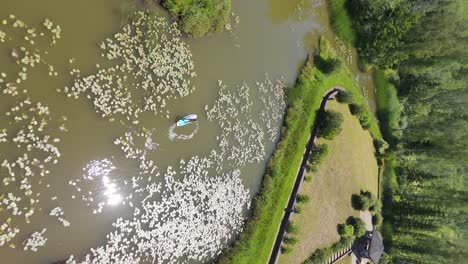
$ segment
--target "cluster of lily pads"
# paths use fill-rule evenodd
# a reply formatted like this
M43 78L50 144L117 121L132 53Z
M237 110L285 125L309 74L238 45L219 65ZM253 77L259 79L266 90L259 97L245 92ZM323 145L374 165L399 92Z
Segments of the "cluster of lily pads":
M220 149L217 157L220 163L224 160L231 161L237 166L243 166L248 163L259 162L265 158L265 146L266 140L275 141L278 134L277 128L282 120L282 114L285 108L284 87L284 83L280 80L272 82L267 75L265 82L257 82L257 86L260 100L256 102L255 106L251 99L252 93L246 83L235 89L229 89L221 80L218 83L220 87L217 100L211 107L205 106L206 113L208 120L218 123L221 130L220 136L217 137ZM260 109L260 113L257 117L259 111L253 111L254 107ZM269 139L264 139L267 132Z
M51 210L50 215L53 216L57 217L57 219L62 225L66 227L70 226L70 222L63 218L64 214L64 212L62 208L60 207L56 207Z
M38 248L45 246L47 239L47 238L43 236L47 229L45 228L43 228L40 232L38 231L33 232L30 237L23 242L24 245L23 250L31 250L31 251L35 252L39 249Z
M187 45L181 38L181 33L174 24L168 24L164 18L145 12L137 12L130 23L126 24L119 33L101 43L102 55L106 60L105 64L110 66L100 68L97 73L87 76L80 76L80 70L72 70L71 73L76 77L71 86L63 88L68 97L79 98L80 94L92 99L97 113L103 117L107 117L112 121L119 116L121 122L139 124L139 114L147 112L169 116L169 112L165 108L169 101L188 95L195 90L191 84L190 79L196 76L192 59L192 55Z
M164 184L156 183L147 184L144 189L142 202L134 207L133 218L126 219L119 218L113 225L116 230L108 235L106 245L93 249L81 260L77 260L73 255L66 263L139 263L143 261L151 261L155 263L185 263L189 260L205 261L219 255L230 239L241 230L243 223L243 211L248 208L250 198L249 193L240 180L240 170L235 170L216 177L209 172L214 162L208 158L194 156L187 161L181 161L179 169L168 168L164 175Z
M16 96L22 93L27 93L26 89L22 89L18 86L28 78L28 72L33 68L40 64L46 65L50 76L56 76L58 75L53 66L49 64L46 60L47 51L41 51L38 47L42 40L50 36L51 40L49 45L54 45L60 37L61 30L59 25L54 25L50 20L46 18L44 24L45 30L43 30L30 26L23 21L19 19L14 15L10 15L4 19L0 25L0 42L7 51L16 63L16 66L10 67L18 70L11 75L7 75L4 71L0 73L0 93Z
M2 175L2 183L0 205L13 216L13 220L18 217L23 217L28 224L30 221L30 217L34 214L36 205L39 201L39 197L40 193L35 193L32 187L42 183L42 178L50 173L49 168L52 164L56 164L61 157L58 147L60 140L58 135L61 131L60 127L64 128L64 124L58 124L52 118L48 107L39 102L35 103L28 99L19 102L7 112L3 114L0 118L8 128L1 129L0 136L0 147L8 147L17 149L14 156L12 153L0 153L0 175ZM0 235L2 237L7 230L1 230ZM17 232L8 232L14 236ZM9 235L9 240L14 237ZM14 225L9 222L8 225Z

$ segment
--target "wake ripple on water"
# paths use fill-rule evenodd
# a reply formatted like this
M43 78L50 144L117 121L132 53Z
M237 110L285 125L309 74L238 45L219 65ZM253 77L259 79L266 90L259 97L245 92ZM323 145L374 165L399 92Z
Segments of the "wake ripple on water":
M177 139L180 140L188 140L193 138L198 132L199 128L199 124L197 123L195 123L195 127L194 131L190 134L189 135L179 134L176 133L175 130L177 126L174 123L169 129L168 136L171 141L173 141Z

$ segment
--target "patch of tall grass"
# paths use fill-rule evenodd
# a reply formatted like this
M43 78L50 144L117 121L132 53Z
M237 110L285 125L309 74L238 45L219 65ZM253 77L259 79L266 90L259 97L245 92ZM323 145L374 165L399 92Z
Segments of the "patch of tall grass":
M348 45L350 46L354 45L355 41L355 33L352 27L352 21L346 9L346 0L329 0L328 3L329 3L330 17L332 27L336 35Z
M380 126L385 140L389 143L391 148L394 147L397 141L398 131L402 107L398 99L396 87L391 83L388 80L384 71L380 70L376 70L374 74L374 81L376 89L377 116L380 122Z

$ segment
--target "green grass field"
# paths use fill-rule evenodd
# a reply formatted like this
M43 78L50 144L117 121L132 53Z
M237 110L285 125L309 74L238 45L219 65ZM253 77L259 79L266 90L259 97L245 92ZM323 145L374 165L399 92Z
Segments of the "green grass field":
M258 263L263 264L267 262L285 207L291 191L307 140L323 95L330 88L338 85L346 88L352 93L358 103L364 104L365 110L369 112L369 108L358 87L354 86L354 81L350 72L346 67L342 66L327 76L308 63L303 69L296 85L288 93L289 106L284 123L285 128L281 139L274 153L267 166L260 191L253 203L253 216L247 223L239 238L231 248L227 249L220 258L219 263L242 263L251 264ZM336 56L328 43L321 40L320 53L324 60L331 56ZM376 120L372 116L369 131L376 139L381 137Z
M331 24L334 31L337 36L347 44L350 46L353 46L355 41L355 33L352 27L352 22L350 17L347 11L345 5L347 0L328 0L329 5Z
M353 193L358 193L361 189L369 190L373 193L377 192L378 171L377 162L374 156L373 140L369 132L362 129L357 118L351 115L347 105L332 101L327 104L327 109L335 110L343 115L344 119L341 132L333 141L319 139L317 143L326 143L329 147L329 152L316 173L310 173L313 180L309 182L304 182L299 193L311 196L311 201L303 206L301 214L294 214L291 219L299 226L300 232L298 236L299 241L297 245L293 246L294 250L290 255L280 255L279 264L296 263L301 263L311 255L316 249L325 247L341 239L337 232L337 225L346 221L350 215L359 216L359 213L352 208L350 200Z

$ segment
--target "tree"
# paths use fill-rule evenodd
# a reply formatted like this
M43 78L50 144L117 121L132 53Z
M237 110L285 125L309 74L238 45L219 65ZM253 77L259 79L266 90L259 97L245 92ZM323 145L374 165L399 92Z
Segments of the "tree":
M298 243L298 239L294 236L287 236L283 238L283 242L288 245L294 245Z
M348 224L339 224L338 227L338 232L340 236L340 237L349 238L354 236L354 227L352 225Z
M354 217L353 218L352 216L348 218L346 223L353 226L354 230L354 234L356 237L360 237L365 234L366 230L365 224L362 219Z
M299 194L296 199L298 203L308 203L310 201L310 197L308 195L302 194L303 195Z
M349 92L345 90L339 90L339 91L335 97L338 102L343 103L350 104L354 102L354 100L353 95Z
M297 225L292 221L291 221L287 224L286 231L289 234L297 235L299 233L299 229Z
M351 103L350 105L349 103L349 108L352 115L359 116L364 112L363 106L361 105L359 105L355 103Z
M374 226L381 226L383 219L382 215L378 213L377 214L373 214L372 217L372 222Z
M343 116L339 113L334 111L328 110L324 111L320 111L318 115L319 120L318 125L319 123L319 127L318 136L327 139L331 140L332 139L341 132L342 128L341 126L343 122Z

